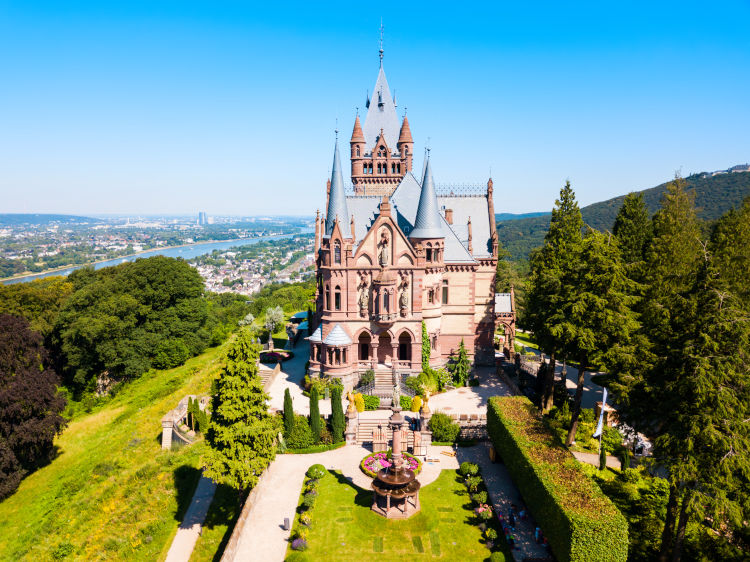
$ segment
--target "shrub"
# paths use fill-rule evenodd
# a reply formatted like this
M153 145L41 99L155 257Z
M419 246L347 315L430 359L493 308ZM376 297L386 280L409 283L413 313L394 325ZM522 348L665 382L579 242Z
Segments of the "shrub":
M312 518L309 512L304 512L306 513L301 514L299 518L300 523L305 526L308 527L310 526L312 522Z
M287 447L294 449L300 449L310 447L313 443L313 438L307 418L301 415L297 415L295 418L293 430L287 438Z
M461 463L459 470L463 476L476 476L479 472L479 467L477 464L468 462L469 461L465 461Z
M411 410L412 405L412 401L411 397L401 395L400 398L400 405L403 411L404 410Z
M291 546L292 549L298 551L305 551L308 547L306 539L298 538L292 541Z
M423 389L418 377L414 376L408 376L405 381L405 387L409 388L415 392L415 394L419 395L423 394Z
M490 556L490 562L505 562L506 559L504 554L502 552L496 551L497 552L492 552ZM518 347L518 345L515 346Z
M323 477L327 472L325 468L322 464L314 464L307 469L306 475L308 478L317 480Z
M476 492L481 482L481 478L477 476L470 476L466 478L466 485L470 492Z
M485 491L481 491L476 493L472 496L473 501L479 505L486 503L487 503L487 497L488 499L487 492Z
M438 412L433 414L428 423L429 428L433 435L432 437L433 441L444 442L455 442L460 432L460 426L456 423L454 423L448 415L443 413Z
M421 397L418 395L412 399L411 404L411 411L414 412L419 412L422 406L422 401Z
M374 383L375 378L375 374L372 369L368 369L361 375L359 381L358 386L365 386Z
M492 397L488 403L488 432L495 447L534 517L540 524L556 558L560 562L596 560L601 561L626 561L628 553L628 527L625 518L593 481L586 476L569 451L563 447L537 414L533 404L525 397Z
M627 468L620 473L620 478L623 482L630 483L634 484L640 482L641 478L639 471L631 468Z
M305 494L303 497L302 502L302 506L307 509L311 509L314 505L317 496L313 495Z
M485 535L486 539L492 541L496 540L498 535L497 536L497 532L494 528L490 528L486 530Z
M365 409L369 411L378 409L380 402L380 398L376 396L364 395L363 394L363 398Z
M354 396L355 406L358 412L362 412L365 411L365 403L363 395L360 393L356 393Z

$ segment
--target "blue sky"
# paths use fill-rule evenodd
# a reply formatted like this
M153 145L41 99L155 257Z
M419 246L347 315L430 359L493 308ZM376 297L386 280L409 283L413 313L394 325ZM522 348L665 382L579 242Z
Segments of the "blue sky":
M583 205L663 182L679 170L685 175L750 162L750 2L491 3L485 6L452 2L421 5L385 4L381 14L372 3L281 3L161 1L49 2L0 2L0 188L2 212L122 213L309 214L323 206L326 176L331 166L336 118L344 144L348 143L356 107L363 109L366 92L374 86L378 65L378 30L381 16L385 27L385 69L401 113L406 106L419 155L429 136L435 182L484 183L492 169L497 213L548 210L568 177Z

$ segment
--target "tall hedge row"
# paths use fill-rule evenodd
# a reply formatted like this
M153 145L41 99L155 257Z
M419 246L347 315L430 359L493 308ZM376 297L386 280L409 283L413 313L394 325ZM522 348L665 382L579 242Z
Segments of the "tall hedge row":
M628 552L628 522L617 508L581 470L573 455L560 444L558 439L547 427L537 413L532 403L526 397L494 397L489 400L487 419L490 438L534 517L548 539L556 559L561 562L576 561L626 561Z

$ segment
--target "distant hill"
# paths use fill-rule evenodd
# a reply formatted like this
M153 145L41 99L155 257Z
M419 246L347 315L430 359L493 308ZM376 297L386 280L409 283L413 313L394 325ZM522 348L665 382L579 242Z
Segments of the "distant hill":
M99 219L88 217L71 215L51 214L0 214L0 226L31 225L42 225L56 223L72 224L91 223L99 223L104 222Z
M718 172L694 174L685 178L689 190L694 192L699 217L706 221L714 221L731 208L739 206L745 198L750 196L750 173L746 164ZM510 253L513 259L527 259L531 250L541 245L549 224L549 213L540 213L536 216L513 219L496 219L499 240ZM592 204L582 208L582 214L585 223L598 230L610 230L626 195L622 195L605 201ZM666 182L655 187L641 191L648 209L652 213L658 209L661 197L667 186Z
M551 214L548 212L532 212L530 213L523 213L519 214L509 213L500 213L495 215L496 221L510 221L522 219L527 218L532 218Z

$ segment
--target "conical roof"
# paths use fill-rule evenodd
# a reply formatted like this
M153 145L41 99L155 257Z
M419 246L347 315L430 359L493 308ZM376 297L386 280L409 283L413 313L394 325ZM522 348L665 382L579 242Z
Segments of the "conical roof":
M365 141L358 114L355 119L355 122L351 139L351 142L360 142L364 143Z
M413 143L413 139L412 137L408 120L406 116L404 116L400 132L400 137L399 135L398 143Z
M331 181L327 212L325 226L325 235L330 236L333 230L336 219L343 225L350 224L350 216L348 211L339 154L338 143L336 139L332 171Z
M382 130L384 139L392 151L396 147L399 131L399 126L395 103L391 95L384 71L381 64L372 97L365 120L363 130L366 145L366 149L370 150L374 148Z
M437 198L428 154L426 161L418 207L413 229L409 236L411 238L445 238L442 232L441 223L442 219L440 215Z

